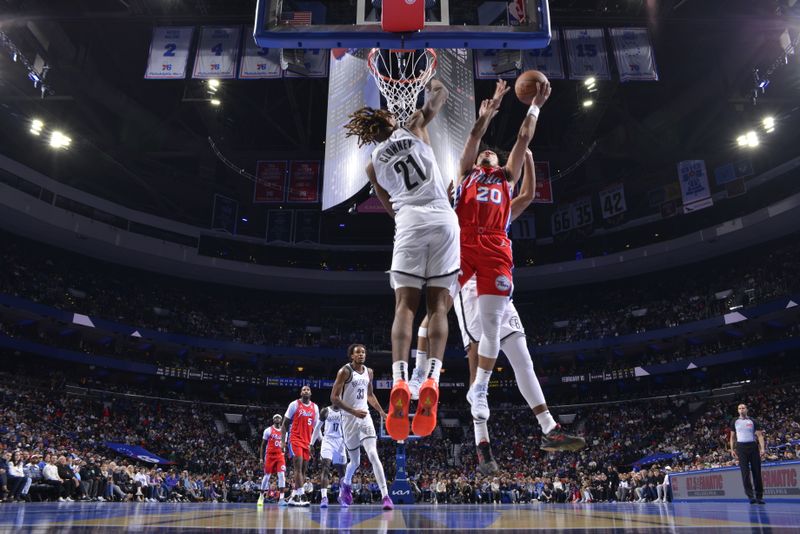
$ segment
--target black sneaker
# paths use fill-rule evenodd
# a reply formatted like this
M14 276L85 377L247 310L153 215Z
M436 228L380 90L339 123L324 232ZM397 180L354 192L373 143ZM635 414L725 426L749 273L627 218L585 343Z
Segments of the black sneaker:
M583 437L570 435L563 431L561 425L557 425L553 430L543 436L540 448L547 451L578 451L586 447L586 443Z
M758 500L754 498L750 498L749 500L750 504L757 504Z
M757 504L766 504L764 500L761 498L757 498L759 499L756 499Z
M484 441L477 446L477 451L479 463L477 467L478 472L484 475L490 475L499 471L499 467L493 457L490 442Z

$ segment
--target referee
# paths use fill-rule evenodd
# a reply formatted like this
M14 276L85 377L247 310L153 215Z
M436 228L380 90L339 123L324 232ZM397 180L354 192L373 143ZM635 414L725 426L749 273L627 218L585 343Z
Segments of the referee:
M757 422L748 416L747 404L738 404L739 417L734 419L730 439L730 449L734 458L738 458L745 491L751 504L765 504L763 497L763 485L761 473L761 459L765 454L765 441L763 432ZM750 477L751 471L755 490L755 496Z

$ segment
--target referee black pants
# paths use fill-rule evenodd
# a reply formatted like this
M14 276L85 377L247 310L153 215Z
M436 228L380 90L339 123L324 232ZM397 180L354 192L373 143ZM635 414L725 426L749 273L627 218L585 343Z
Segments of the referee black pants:
M753 485L755 485L755 498L759 499L763 499L763 485L761 473L761 463L758 445L754 442L748 443L738 443L736 449L743 481L745 492L750 499L754 498ZM750 478L752 472L753 484Z

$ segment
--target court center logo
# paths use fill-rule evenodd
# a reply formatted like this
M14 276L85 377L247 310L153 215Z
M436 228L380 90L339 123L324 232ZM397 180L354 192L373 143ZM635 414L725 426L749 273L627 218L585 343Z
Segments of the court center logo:
M496 288L501 291L509 291L511 288L511 282L508 277L504 275L501 275L496 278L495 283Z

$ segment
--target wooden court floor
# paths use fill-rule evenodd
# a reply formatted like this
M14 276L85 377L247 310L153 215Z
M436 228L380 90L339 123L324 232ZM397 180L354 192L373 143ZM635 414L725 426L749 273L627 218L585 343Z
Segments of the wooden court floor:
M378 506L354 506L346 510L335 506L324 510L315 505L305 509L285 508L269 505L259 509L253 504L76 503L0 504L0 532L94 532L125 529L146 533L185 531L223 531L288 533L321 531L354 532L390 532L423 531L450 532L502 530L508 532L538 530L544 531L565 530L576 532L692 532L759 532L800 531L800 505L774 503L756 507L747 503L649 504L624 503L620 504L494 505L429 505L399 506L392 512L383 512Z

